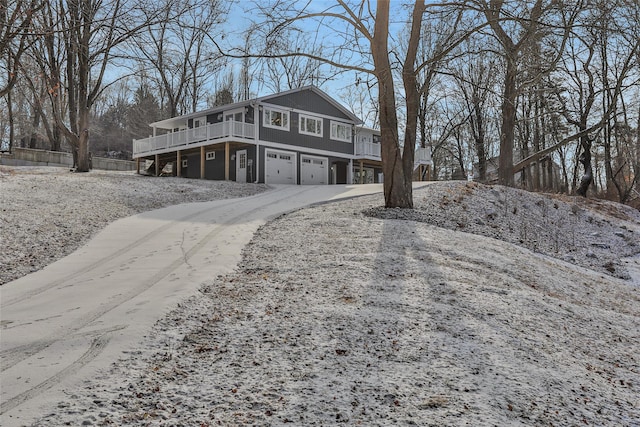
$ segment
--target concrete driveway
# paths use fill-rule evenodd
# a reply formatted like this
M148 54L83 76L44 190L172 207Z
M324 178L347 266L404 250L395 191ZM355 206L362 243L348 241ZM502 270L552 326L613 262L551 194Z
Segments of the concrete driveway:
M0 319L1 395L0 424L7 426L30 424L54 410L57 403L67 399L74 389L116 360L123 352L135 350L138 342L155 322L180 300L194 293L202 283L234 269L241 257L241 252L259 226L279 214L319 202L382 192L382 185L359 185L355 186L279 186L270 191L246 198L174 206L122 219L111 224L86 245L70 255L39 271L0 287L1 304Z

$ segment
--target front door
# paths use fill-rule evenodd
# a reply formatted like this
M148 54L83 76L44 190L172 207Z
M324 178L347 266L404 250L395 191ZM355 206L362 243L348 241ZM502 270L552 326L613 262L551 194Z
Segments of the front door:
M245 183L247 182L247 150L241 150L236 152L236 182Z

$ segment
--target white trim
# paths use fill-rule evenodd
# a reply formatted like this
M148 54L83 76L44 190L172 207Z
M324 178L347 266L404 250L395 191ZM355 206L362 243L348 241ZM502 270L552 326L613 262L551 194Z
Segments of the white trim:
M280 150L265 148L264 157L265 168L264 175L264 180L265 184L268 184L267 177L267 166L266 168L267 157L269 153L283 154L292 156L293 174L293 183L291 184L298 185L297 178L298 172L297 161L298 153L291 151L284 150Z
M275 129L283 131L290 131L290 121L291 123L290 111L281 107L280 108L276 108L268 106L263 107L263 127L268 128ZM280 126L274 125L270 123L272 122L267 122L267 111L271 111L276 112L282 114L283 122L286 121L286 125ZM284 119L286 116L286 120Z
M333 140L342 142L351 143L353 142L353 125L339 121L331 120L330 123L330 139ZM335 137L334 135L334 125L336 126L336 130L338 125L348 127L348 139L344 139L337 136L337 133Z
M300 134L312 136L317 137L323 137L323 123L324 125L323 119L313 115L298 113L298 130ZM310 132L303 128L303 119L305 123L308 121L313 121L317 130L318 123L319 121L319 127L320 133L314 132Z
M289 151L293 150L296 152L314 154L316 155L333 157L347 160L357 158L352 154L343 153L332 151L322 150L292 145L260 140L259 143L261 146L273 148L278 150L282 150Z

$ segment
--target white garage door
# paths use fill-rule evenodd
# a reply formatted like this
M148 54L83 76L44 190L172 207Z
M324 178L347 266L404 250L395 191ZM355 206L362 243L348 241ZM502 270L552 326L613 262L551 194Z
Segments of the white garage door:
M326 185L328 182L328 159L326 158L311 156L303 156L301 158L300 177L302 185Z
M266 158L265 163L265 182L268 184L296 184L295 173L295 153L291 152L282 151L266 150L265 154Z

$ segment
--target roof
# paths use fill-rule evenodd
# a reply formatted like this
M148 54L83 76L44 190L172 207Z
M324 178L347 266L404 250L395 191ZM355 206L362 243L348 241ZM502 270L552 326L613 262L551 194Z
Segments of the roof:
M260 102L265 102L273 98L285 96L289 94L310 90L324 99L343 113L357 124L363 123L356 115L326 93L315 86L312 85L303 87L264 96L252 99L214 107L207 109L150 123L148 126L163 129L172 129L176 127L178 122L200 117L218 112L226 111L251 105Z

